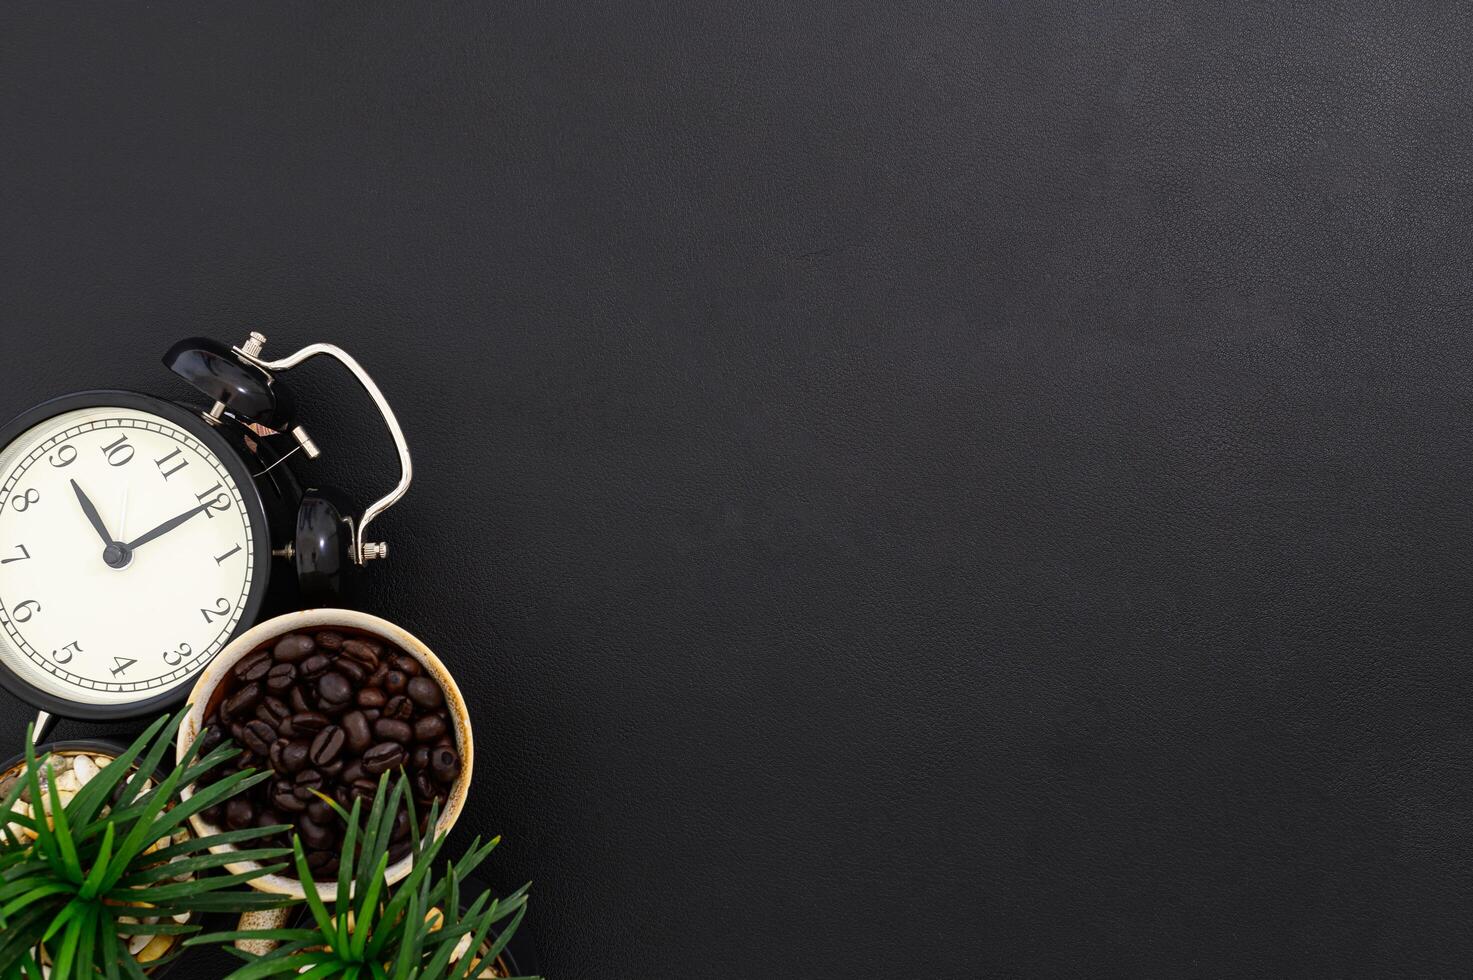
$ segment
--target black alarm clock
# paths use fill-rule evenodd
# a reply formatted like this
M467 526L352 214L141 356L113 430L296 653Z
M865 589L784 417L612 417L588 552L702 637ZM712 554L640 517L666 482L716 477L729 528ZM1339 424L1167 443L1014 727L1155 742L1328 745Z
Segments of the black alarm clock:
M154 713L183 699L195 677L232 638L253 624L269 604L279 609L340 603L356 569L387 554L386 544L364 540L369 523L404 495L412 478L411 458L397 419L372 378L350 355L334 345L314 344L278 361L261 359L265 338L255 333L237 348L199 337L181 341L165 354L163 363L206 396L209 405L197 409L135 392L102 390L72 393L33 407L0 429L0 685L42 711L38 731L55 715L83 719L114 719ZM296 458L316 458L320 451L295 414L295 401L277 376L318 355L334 358L350 371L377 406L397 448L402 473L394 489L355 518L339 492L303 486L293 469Z

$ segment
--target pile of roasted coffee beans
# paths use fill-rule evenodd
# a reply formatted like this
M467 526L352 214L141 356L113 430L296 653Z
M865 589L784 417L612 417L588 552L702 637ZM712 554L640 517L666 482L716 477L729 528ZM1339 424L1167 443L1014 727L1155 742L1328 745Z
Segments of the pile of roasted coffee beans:
M203 810L202 816L215 826L229 829L286 824L295 825L314 876L336 874L344 828L342 819L316 794L321 793L350 809L354 798L363 798L365 812L377 791L380 773L408 774L422 831L432 801L444 801L462 768L444 692L416 659L374 637L340 631L290 633L240 659L224 679L206 715L202 752L208 752L228 737L244 750L230 765L213 770L214 780L240 768L270 768L276 775L222 805ZM399 814L389 854L392 862L403 858L411 848L407 809ZM282 835L258 846L291 845L288 836Z

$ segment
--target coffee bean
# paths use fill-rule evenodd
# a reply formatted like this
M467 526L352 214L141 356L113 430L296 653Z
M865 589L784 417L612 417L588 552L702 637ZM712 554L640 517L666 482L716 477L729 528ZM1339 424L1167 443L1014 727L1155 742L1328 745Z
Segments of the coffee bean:
M339 778L339 774L344 767L344 761L342 756L330 763L318 767L320 772L322 772L325 781L330 782Z
M224 734L216 721L211 721L201 734L199 754L203 756L217 748L224 740Z
M359 663L371 671L378 666L380 659L380 649L375 645L362 640L352 639L344 642L342 646L342 650L345 656Z
M243 731L243 727L241 723L237 722L232 722L226 727L231 736L237 743L241 742Z
M267 695L256 709L256 717L274 727L278 726L292 714L291 710L281 699Z
M367 677L367 671L360 663L344 658L340 658L335 664L334 669L345 677L355 686L362 685Z
M331 724L331 720L325 715L318 712L308 711L292 715L291 722L298 733L313 734L319 732Z
M322 675L317 684L320 705L327 710L332 710L333 706L341 707L347 705L353 694L352 686L342 674L335 672L330 672Z
M428 802L436 795L437 789L435 782L428 772L418 772L411 778L411 785L415 798L421 802Z
M444 697L439 685L431 678L422 676L411 679L408 683L407 688L408 696L419 706L426 709L437 709L444 703Z
M306 862L310 870L316 874L320 873L325 876L327 867L333 859L333 855L328 850L316 850L307 852Z
M410 766L416 770L427 770L430 766L430 761L431 747L426 745L419 745L412 752L410 758Z
M414 658L403 653L394 655L390 659L391 667L410 677L421 675L423 666Z
M418 719L413 725L414 739L419 742L433 742L446 732L446 724L444 718L439 715L428 715Z
M369 708L382 708L387 701L387 697L382 690L376 687L369 687L358 690L356 697L356 702L360 707Z
M238 796L227 802L224 815L226 826L232 829L243 829L252 825L256 813L255 808L248 799Z
M301 713L313 710L311 705L308 703L302 690L297 687L293 687L290 692L289 702L295 712Z
M222 712L226 717L237 718L252 711L261 698L261 687L255 683L249 683L240 688L222 704Z
M342 634L330 631L324 631L316 634L315 641L317 646L322 649L330 651L336 651L344 647L345 640Z
M367 720L371 723L378 720L382 715L382 710L375 708L364 708L361 712Z
M242 742L250 751L263 758L268 756L271 745L276 740L276 730L269 724L258 719L252 721L245 725L242 735Z
M353 782L349 788L352 797L363 800L367 804L376 796L378 784L376 780L365 778Z
M331 826L335 819L335 813L325 801L319 799L309 803L307 810L308 815L317 823L326 826Z
M273 665L266 676L265 685L272 693L281 694L289 690L295 680L297 671L295 666L290 663L279 663Z
M295 663L304 659L313 653L316 646L311 637L301 634L290 634L277 641L273 650L274 659L279 663Z
M221 821L224 815L224 804L216 804L201 811L200 816L209 824L217 828L221 826Z
M409 698L403 695L399 695L390 699L382 710L382 717L397 720L408 720L414 716L414 704Z
M257 681L263 678L272 665L271 656L269 651L262 649L248 654L235 664L231 672L239 682L248 682Z
M311 745L310 752L310 758L313 764L320 767L333 763L339 756L345 744L346 737L343 729L336 725L330 725L317 734Z
M379 740L397 742L405 745L410 742L414 731L407 722L385 718L381 718L373 723L373 730L375 735Z
M320 789L324 781L321 773L313 769L308 769L297 774L294 781L294 792L297 798L305 803L309 803L316 798L316 791Z
M350 750L356 753L361 753L371 744L372 736L369 722L360 711L352 711L343 716L341 722Z
M282 751L282 767L276 771L286 773L297 773L307 764L310 754L310 748L308 742L301 740L297 740L289 743Z
M394 742L385 742L374 746L367 750L362 757L362 764L365 771L370 774L375 775L397 768L404 762L406 755L403 746Z
M334 834L331 829L316 822L309 816L303 816L297 820L297 826L303 843L306 847L316 849L329 849L335 846L337 842Z
M442 783L453 783L460 773L460 760L457 752L453 749L445 747L435 748L431 755L431 766L435 779Z
M391 839L396 842L408 837L410 830L410 823L407 810L401 809L396 813L392 829Z
M296 798L296 787L289 783L275 783L271 789L271 805L279 811L290 813L299 813L306 810L306 803Z
M383 684L383 689L390 695L403 694L407 686L407 677L403 672L396 670L390 670L386 675Z
M330 662L329 658L323 654L317 653L304 660L299 667L299 672L301 676L309 678L316 678L328 669Z
M278 773L282 773L286 771L285 765L282 755L283 751L290 743L286 738L279 738L270 745L268 756L270 764L273 770Z
M283 822L281 815L273 809L269 808L265 808L260 811L256 818L255 825L259 828L277 825Z
M339 774L338 778L341 783L350 784L359 780L365 778L366 774L360 759L355 759L346 764Z

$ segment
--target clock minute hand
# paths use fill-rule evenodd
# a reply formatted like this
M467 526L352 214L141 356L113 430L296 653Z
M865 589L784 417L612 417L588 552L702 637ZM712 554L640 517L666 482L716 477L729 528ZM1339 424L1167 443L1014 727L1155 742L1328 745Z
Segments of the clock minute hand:
M151 541L173 530L199 514L209 509L210 504L208 503L194 508L167 521L129 542L124 547L130 552L143 544Z
M104 545L110 546L115 543L113 538L106 528L96 507L81 488L74 478L70 481L84 514L103 541Z

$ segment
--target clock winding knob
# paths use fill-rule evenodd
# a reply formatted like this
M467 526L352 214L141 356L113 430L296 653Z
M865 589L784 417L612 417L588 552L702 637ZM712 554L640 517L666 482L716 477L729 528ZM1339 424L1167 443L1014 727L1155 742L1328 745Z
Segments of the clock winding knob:
M239 349L241 353L253 358L258 357L262 351L266 342L267 338L259 332L253 331L245 342L241 345Z
M362 546L361 561L365 563L370 560L387 558L388 547L386 542L365 542Z

